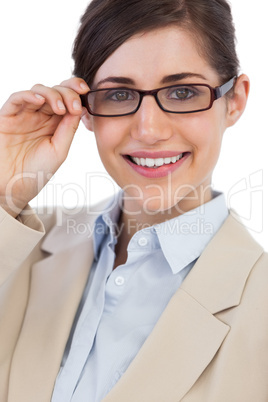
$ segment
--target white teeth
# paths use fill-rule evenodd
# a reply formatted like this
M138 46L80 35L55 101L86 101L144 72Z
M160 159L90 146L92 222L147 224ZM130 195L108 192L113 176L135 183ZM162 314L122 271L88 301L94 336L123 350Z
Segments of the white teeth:
M155 160L155 166L157 166L158 167L163 165L164 163L164 159L162 158L158 158L156 159Z
M140 165L140 159L136 157L134 157L132 158L134 162L138 165Z
M151 168L154 167L159 167L164 165L165 164L175 163L184 156L182 155L184 154L180 154L178 155L173 157L159 158L154 159L152 158L147 158L129 157L138 165L149 167Z
M154 160L149 158L146 158L146 166L151 167L155 166L154 165Z

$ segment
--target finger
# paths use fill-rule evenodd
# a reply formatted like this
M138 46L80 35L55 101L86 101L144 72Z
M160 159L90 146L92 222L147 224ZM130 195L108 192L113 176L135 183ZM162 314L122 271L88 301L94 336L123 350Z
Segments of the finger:
M75 90L62 86L54 86L56 87L52 87L60 93L63 100L65 106L70 114L77 115L81 115L82 111L82 105L80 97L80 94L75 91Z
M87 93L90 89L85 81L81 78L75 77L73 77L69 79L64 81L59 85L65 87L72 89L76 92L80 94L82 94Z
M37 84L30 90L40 95L45 98L46 102L40 109L42 112L50 115L54 113L60 115L64 115L66 112L66 108L64 104L64 102L60 93L54 88L47 87L41 84Z
M82 113L83 115L83 110L80 95L87 93L90 90L87 84L83 79L77 77L73 77L64 81L59 85L54 87L62 96L64 103L68 109L69 113L78 115Z
M0 115L5 116L10 116L15 115L21 112L25 108L33 112L40 109L45 102L45 98L38 93L31 91L21 91L11 95L5 103L0 110Z
M41 94L46 100L46 102L40 110L42 112L48 114L52 114L52 111L57 114L61 114L62 115L68 112L71 114L80 116L82 112L82 106L79 93L72 89L59 85L52 88L46 87L42 85L38 84L32 88L32 90ZM77 86L77 83L73 82L73 87ZM79 92L84 92L80 87Z

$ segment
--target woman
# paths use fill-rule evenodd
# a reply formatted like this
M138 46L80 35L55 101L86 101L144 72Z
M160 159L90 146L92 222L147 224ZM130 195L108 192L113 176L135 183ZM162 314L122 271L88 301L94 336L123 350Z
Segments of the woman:
M135 0L127 3L120 0L93 0L86 11L74 46L75 76L52 89L38 84L30 90L13 94L0 111L1 143L1 272L1 346L1 399L11 401L147 401L268 401L266 380L268 372L267 351L267 256L228 211L222 195L211 189L211 176L219 155L224 131L239 119L245 108L249 90L249 78L238 74L238 62L234 45L234 31L229 5L223 0L182 1L176 0ZM80 120L95 134L99 152L105 167L122 189L116 200L107 201L101 206L63 217L60 211L43 213L38 218L26 204L39 192L38 172L48 180L65 159Z

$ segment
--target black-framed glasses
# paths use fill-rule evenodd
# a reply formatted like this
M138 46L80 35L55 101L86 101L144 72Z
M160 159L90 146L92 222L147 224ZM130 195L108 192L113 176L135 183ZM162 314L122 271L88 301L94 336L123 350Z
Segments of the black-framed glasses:
M86 95L81 95L82 103L91 115L105 117L116 117L134 114L139 108L142 102L144 96L153 96L159 106L164 112L181 114L192 113L204 111L210 109L213 105L214 101L222 97L226 94L233 88L236 78L236 76L224 84L214 88L205 84L186 84L169 86L147 91L123 87L99 89L90 91Z

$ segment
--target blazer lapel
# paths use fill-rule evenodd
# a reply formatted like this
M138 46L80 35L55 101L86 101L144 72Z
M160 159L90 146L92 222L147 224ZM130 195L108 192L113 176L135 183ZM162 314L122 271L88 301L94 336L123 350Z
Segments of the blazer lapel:
M161 402L165 401L172 402L181 401L214 357L231 328L217 318L216 313L239 304L247 278L254 264L263 252L262 248L254 241L240 223L230 216L206 249L180 288L173 297L151 334L128 369L108 395L104 398L103 402Z
M55 253L32 266L31 288L27 310L20 336L14 355L11 367L8 402L47 402L51 400L54 385L60 366L66 343L68 339L73 322L87 279L94 255L93 250L93 242L89 239L90 231L82 236L73 234L68 235L65 228L55 226L42 245L42 249L49 253Z
M172 402L178 402L192 386L212 359L219 348L230 328L219 321L194 299L181 289L174 296L149 337L127 371L111 392L104 398L104 402L161 402L165 401Z

